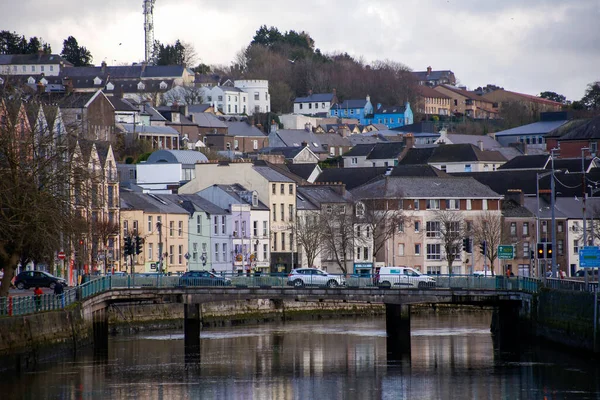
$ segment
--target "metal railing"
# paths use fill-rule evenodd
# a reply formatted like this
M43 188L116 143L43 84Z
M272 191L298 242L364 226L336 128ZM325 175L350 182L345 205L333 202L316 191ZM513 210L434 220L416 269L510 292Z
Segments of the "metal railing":
M293 285L297 275L290 277L286 274L221 274L216 277L201 277L169 276L158 274L113 275L95 277L79 286L65 289L63 295L45 294L39 296L23 295L0 298L0 317L22 315L46 311L63 309L77 302L109 290L119 288L175 288L198 287L221 287L227 290L235 290L239 288L308 287L338 288L340 290L349 290L367 288L380 289L464 289L487 290L508 290L535 293L543 287L561 290L580 291L594 291L598 283L590 283L586 289L584 282L555 279L546 279L545 283L538 279L522 277L457 275L424 275L416 277L383 277L368 275L340 275L328 274L328 280L324 280L320 277L305 276L302 285ZM339 284L333 285L327 284L334 276Z

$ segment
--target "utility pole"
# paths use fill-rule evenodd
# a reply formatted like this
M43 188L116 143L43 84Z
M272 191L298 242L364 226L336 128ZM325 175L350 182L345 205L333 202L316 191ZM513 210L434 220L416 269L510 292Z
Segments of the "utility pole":
M554 153L559 149L552 149L551 152L552 174L551 175L551 209L552 231L552 249L556 249L556 227L555 204L555 180L554 157ZM552 277L557 279L557 273L556 252L552 251L551 266L552 264Z
M162 223L163 222L159 221L157 222L157 226L159 237L158 249L159 255L159 268L158 272L162 274L163 266L163 253L162 232Z
M586 211L586 182L585 159L585 151L590 149L584 146L581 150L582 179L582 191L583 199L582 197L583 210L582 214L583 218L583 248L588 246L587 236ZM588 275L587 270L584 270L584 279L585 287L588 288Z

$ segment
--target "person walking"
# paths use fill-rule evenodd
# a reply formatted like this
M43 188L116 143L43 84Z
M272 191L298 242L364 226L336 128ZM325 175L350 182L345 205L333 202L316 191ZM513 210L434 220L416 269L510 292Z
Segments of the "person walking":
M39 311L40 311L41 307L41 297L43 294L43 292L40 287L36 286L34 290L34 298L36 306L36 310Z
M57 302L60 306L60 308L64 308L65 307L64 296L64 289L62 284L58 282L57 282L54 287L54 294L56 297Z

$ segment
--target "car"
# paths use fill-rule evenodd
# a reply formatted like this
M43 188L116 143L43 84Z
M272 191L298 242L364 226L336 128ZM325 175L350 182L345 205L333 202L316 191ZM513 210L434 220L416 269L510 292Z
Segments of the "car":
M48 287L53 290L57 283L67 287L67 283L65 279L54 276L48 272L42 271L23 271L16 276L14 284L17 288L21 290L27 289L33 287Z
M179 279L179 285L184 286L231 286L231 279L225 277L219 276L209 271L203 270L198 270L196 271L189 271L184 273Z
M377 286L384 288L399 287L416 287L420 288L431 287L435 287L435 280L429 276L424 275L412 268L408 267L381 267L376 277Z
M345 285L345 280L342 275L338 275L330 274L322 270L315 268L299 268L291 271L288 276L288 280L287 284L296 288L301 288L305 286L320 286L333 288Z
M474 271L473 274L474 276L485 277L489 277L493 276L492 272L488 270L484 271Z
M595 269L588 271L588 277L591 277L598 278L598 269ZM577 270L575 276L578 277L585 277L585 269L579 269L581 270Z

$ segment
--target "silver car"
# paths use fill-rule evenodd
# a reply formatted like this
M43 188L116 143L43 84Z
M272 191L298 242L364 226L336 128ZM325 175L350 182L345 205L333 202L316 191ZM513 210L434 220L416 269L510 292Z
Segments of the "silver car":
M298 288L306 286L316 286L333 288L345 285L345 280L342 275L327 274L327 272L314 268L302 268L293 270L288 276L288 285Z

